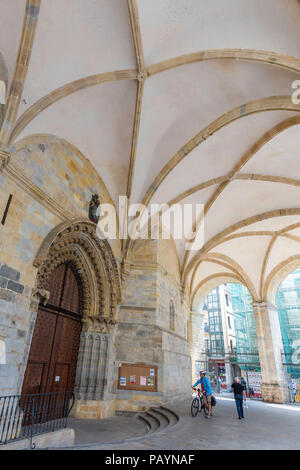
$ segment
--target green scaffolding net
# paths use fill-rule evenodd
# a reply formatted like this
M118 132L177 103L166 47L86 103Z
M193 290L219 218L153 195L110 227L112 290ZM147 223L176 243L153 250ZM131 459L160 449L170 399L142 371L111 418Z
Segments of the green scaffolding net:
M300 268L286 277L279 287L277 294L276 301L279 311L279 315L284 351L284 362L286 365L287 372L292 379L300 379Z
M231 284L229 285L234 319L234 326L236 338L236 351L238 364L242 370L253 370L260 371L258 355L258 350L256 332L254 313L252 305L252 298L247 288L240 284Z

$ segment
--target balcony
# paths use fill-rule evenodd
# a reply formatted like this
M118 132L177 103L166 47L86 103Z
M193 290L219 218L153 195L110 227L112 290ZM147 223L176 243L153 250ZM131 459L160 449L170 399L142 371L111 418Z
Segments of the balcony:
M212 358L224 358L225 356L225 349L223 348L208 348L210 349L206 349L206 353L207 357Z

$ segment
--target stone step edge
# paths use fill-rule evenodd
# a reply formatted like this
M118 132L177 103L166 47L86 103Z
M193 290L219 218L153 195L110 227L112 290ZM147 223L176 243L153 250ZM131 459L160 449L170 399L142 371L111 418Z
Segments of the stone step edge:
M161 407L152 407L147 411L142 413L157 419L155 420L157 421L161 421L156 417L155 418L151 412L155 412L161 416L166 420L168 424L164 426L163 426L161 422L160 422L160 426L156 429L151 431L149 434L154 434L166 432L171 428L173 429L174 427L178 425L180 418L178 414L177 416L177 413L170 409L164 406L159 406ZM175 421L172 425L170 418L167 414L168 413L175 418Z
M164 406L163 406L158 407L162 410L166 411L173 415L174 416L176 420L176 424L173 425L176 425L180 420L180 416L175 412L169 408L168 408Z
M151 417L155 422L157 426L158 427L151 432L155 432L158 431L161 427L161 422L156 415L151 412L152 411L147 410L149 411L145 411L145 413L147 417Z
M165 428L169 426L172 426L171 423L169 416L168 416L159 409L160 408L151 407L150 409L151 411L156 413L161 416L167 421L167 425L163 427Z
M136 417L136 419L143 421L143 422L146 426L147 431L146 434L148 434L152 432L152 427L151 423L144 415L138 414Z

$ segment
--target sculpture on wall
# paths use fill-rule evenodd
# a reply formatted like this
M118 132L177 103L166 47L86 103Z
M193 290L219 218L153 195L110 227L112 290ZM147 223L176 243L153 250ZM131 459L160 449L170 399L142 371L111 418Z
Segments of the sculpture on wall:
M93 222L97 224L99 220L99 216L97 214L97 209L99 208L100 204L100 200L98 194L94 194L93 196L92 194L92 198L89 204L89 219Z

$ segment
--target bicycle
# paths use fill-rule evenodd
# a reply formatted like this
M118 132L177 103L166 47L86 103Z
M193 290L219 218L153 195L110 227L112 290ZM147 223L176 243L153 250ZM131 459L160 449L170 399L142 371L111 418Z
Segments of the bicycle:
M200 412L201 414L203 408L204 412L205 416L207 416L208 415L208 411L205 405L204 398L203 394L200 389L194 389L192 404L191 402L191 413L192 417L196 417L200 408ZM195 390L198 392L196 394Z

